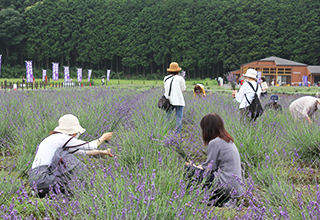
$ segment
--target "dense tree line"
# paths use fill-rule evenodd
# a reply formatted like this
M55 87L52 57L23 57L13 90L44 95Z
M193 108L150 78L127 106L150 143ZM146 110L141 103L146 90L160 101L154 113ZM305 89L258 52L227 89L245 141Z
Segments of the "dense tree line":
M230 70L238 69L241 64L270 56L276 56L313 65L320 65L320 0L280 0L276 1L270 0L257 1L253 0L122 0L44 0L40 2L28 0L20 1L1 0L0 23L0 52L3 56L3 61L12 65L24 65L24 60L33 60L36 68L44 68L51 69L51 62L59 62L61 69L64 65L98 69L110 68L115 72L122 72L124 76L158 74L162 75L171 61L178 61L190 77L216 77Z

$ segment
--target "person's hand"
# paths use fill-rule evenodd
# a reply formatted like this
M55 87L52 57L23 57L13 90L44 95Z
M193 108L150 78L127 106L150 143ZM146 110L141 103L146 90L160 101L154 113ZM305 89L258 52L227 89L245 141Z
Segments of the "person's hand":
M104 133L101 137L102 142L103 141L107 141L111 140L111 138L113 134L113 132L106 132L108 133Z
M309 116L307 116L307 121L308 119L309 124L312 124L312 122Z
M111 149L109 148L106 150L100 150L100 153L103 155L109 155L107 156L112 157L115 156L111 153Z
M232 91L232 95L235 99L235 95L237 94L237 91L235 90Z

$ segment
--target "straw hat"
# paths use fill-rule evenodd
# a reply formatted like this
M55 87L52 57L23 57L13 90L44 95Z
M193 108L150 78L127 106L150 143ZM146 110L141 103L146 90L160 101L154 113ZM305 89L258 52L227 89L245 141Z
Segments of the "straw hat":
M71 114L66 114L59 119L59 126L57 126L54 130L54 131L63 133L68 134L72 134L79 133L81 134L85 132L85 129L81 127L79 121L77 117Z
M178 72L182 70L182 68L180 68L178 63L176 62L172 62L167 70L169 72Z
M243 76L255 79L257 78L257 71L253 69L248 69L244 75Z

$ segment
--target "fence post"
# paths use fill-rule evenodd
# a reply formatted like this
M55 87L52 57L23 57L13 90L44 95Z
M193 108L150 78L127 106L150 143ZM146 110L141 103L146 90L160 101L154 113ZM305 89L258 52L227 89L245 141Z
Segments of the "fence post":
M7 81L5 79L4 83L5 91L6 92L7 85Z
M32 81L31 86L32 92L33 90L33 83Z

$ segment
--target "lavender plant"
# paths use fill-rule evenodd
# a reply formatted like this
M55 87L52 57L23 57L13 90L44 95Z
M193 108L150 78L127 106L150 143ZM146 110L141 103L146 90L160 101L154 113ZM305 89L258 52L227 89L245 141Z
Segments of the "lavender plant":
M106 88L93 87L80 89L49 90L0 93L0 121L0 144L1 148L0 169L0 183L3 187L0 191L0 219L138 219L271 219L317 219L319 215L320 193L317 181L319 170L313 163L316 159L311 152L317 149L315 136L319 130L319 120L315 118L314 125L297 124L291 117L287 107L299 95L279 95L279 101L283 108L282 114L268 111L254 123L245 123L240 117L238 105L229 99L231 94L217 92L209 95L204 99L193 99L192 91L185 93L186 105L184 112L182 135L174 135L175 125L174 118L167 120L165 113L156 107L157 99L162 92L161 88L144 91L127 89L118 90ZM27 184L27 172L31 165L37 145L57 124L57 120L65 113L72 113L78 116L81 123L87 130L80 138L88 141L98 137L101 133L110 129L115 118L124 115L114 131L113 139L100 148L111 147L114 153L119 156L114 158L90 157L81 158L93 172L85 174L83 181L73 180L72 187L73 197L66 197L60 194L52 194L51 198L39 199L34 197L30 188ZM207 205L212 192L202 190L196 185L187 190L184 175L184 159L177 150L181 149L194 163L200 163L206 159L206 147L203 146L199 124L202 117L211 112L216 112L224 119L226 128L234 138L242 159L246 164L245 194L236 201L236 208L225 208L211 207ZM267 98L262 100L263 105L269 102Z
M230 72L231 73L226 74L227 79L231 86L232 90L236 90L235 89L237 82L236 75Z

